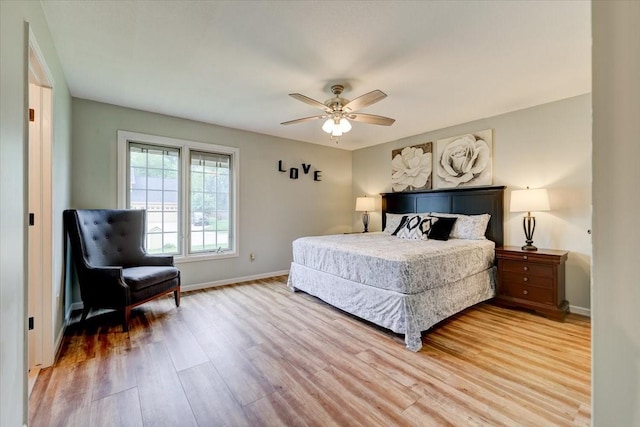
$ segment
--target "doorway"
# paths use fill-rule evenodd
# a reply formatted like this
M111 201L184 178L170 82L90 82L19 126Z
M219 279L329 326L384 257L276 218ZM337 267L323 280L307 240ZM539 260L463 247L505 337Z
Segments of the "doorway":
M52 160L53 138L53 80L32 32L29 35L28 74L29 113L28 176L28 274L27 291L28 329L27 338L29 381L29 391L31 391L40 368L52 365L54 356L53 342L52 313L53 276L52 269L53 249L52 226Z

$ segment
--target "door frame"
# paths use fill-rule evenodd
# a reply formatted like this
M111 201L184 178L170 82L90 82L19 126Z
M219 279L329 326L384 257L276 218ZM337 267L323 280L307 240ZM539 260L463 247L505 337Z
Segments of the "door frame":
M28 61L28 82L27 87L31 90L30 82L39 87L41 97L40 108L40 169L41 194L40 201L40 218L35 218L41 225L40 231L41 243L40 260L42 272L42 279L33 290L35 294L39 296L33 316L38 318L35 325L38 354L35 366L45 367L53 365L55 355L53 324L54 301L53 294L54 285L53 278L53 147L54 141L53 116L54 94L54 80L33 32L29 26ZM34 261L28 258L27 265L27 297L30 293L29 289L32 285L29 280L29 270ZM29 300L25 309L29 318ZM27 158L27 177L30 162ZM27 346L29 353L33 350ZM27 353L27 362L30 357ZM29 187L27 182L27 193Z

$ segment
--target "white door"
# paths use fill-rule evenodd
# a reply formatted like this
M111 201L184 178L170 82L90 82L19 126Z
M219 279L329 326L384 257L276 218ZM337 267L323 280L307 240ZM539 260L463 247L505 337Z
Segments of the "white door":
M28 302L27 306L29 322L28 341L28 367L30 371L39 365L43 367L50 366L53 362L55 352L52 332L53 284L52 194L53 100L53 92L51 87L46 86L49 82L38 69L39 64L30 54L29 81L29 136L28 159L28 215L27 222L32 225L28 225Z
M29 370L42 363L42 313L43 266L42 215L42 149L41 88L34 84L29 84L29 112L28 191L29 218L28 239L28 312L29 323L28 340L28 364Z

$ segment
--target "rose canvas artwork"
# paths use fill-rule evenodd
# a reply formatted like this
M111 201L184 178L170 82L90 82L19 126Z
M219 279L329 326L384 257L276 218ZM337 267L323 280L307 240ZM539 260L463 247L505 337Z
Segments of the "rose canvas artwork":
M439 140L435 143L437 150L434 183L435 188L447 188L492 185L492 129Z
M392 192L432 189L432 184L433 142L428 142L423 144L400 149L392 150Z

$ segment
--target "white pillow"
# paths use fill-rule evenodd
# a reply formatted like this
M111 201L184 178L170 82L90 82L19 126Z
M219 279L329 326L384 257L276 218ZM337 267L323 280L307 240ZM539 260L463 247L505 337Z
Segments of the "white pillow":
M400 214L390 213L386 213L386 220L385 227L383 231L388 234L393 234L397 230L401 223L403 216L411 216L415 215L428 216L428 213L410 213Z
M432 218L428 216L411 214L413 215L408 215L403 227L396 233L397 237L404 239L428 240L428 235L432 222Z
M429 215L437 217L453 217L457 218L450 236L452 238L476 240L486 240L485 233L491 216L488 214L473 215L455 214L441 213L433 212Z
M409 214L400 214L386 213L386 222L385 227L383 231L388 234L392 234L399 226L402 220L402 218Z

